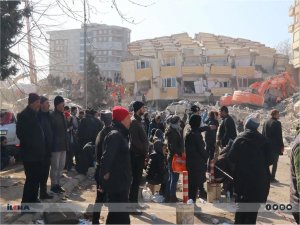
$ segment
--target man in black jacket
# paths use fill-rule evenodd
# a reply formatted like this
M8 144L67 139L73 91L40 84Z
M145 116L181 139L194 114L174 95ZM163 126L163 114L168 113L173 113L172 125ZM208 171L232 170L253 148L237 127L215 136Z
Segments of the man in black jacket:
M100 118L101 120L104 124L104 128L99 132L97 136L95 146L96 144L96 163L95 178L97 185L97 194L94 209L92 221L93 224L99 224L99 222L101 211L102 206L105 200L106 193L103 190L101 186L100 175L100 165L101 159L103 152L103 146L104 140L108 134L109 134L112 129L112 115L111 111L107 110L102 110L100 113Z
M141 180L144 166L146 154L148 153L148 149L149 145L147 136L145 131L143 127L142 120L141 116L143 115L145 111L144 107L144 103L137 101L133 103L134 114L132 118L132 122L130 128L130 145L131 161L133 180L131 185L130 194L129 198L132 203L138 203L138 195L139 187Z
M128 203L129 190L132 179L129 146L128 142L129 140L129 129L131 121L128 110L120 106L115 106L112 110L112 115L113 121L112 130L105 138L103 146L103 153L100 165L100 175L104 190L107 194L107 201L109 203L109 212L107 217L106 224L130 224L130 220L129 213L114 207L122 205L114 203Z
M95 118L95 116L93 116L97 113L95 110L91 109L92 110L86 110L86 114L85 118L82 119L79 126L78 130L79 146L81 151L85 145L89 142L93 142L91 143L94 144L98 133L102 130L103 126L103 125L99 119Z
M264 123L263 128L262 134L270 140L273 152L273 163L271 175L271 182L279 182L275 178L279 156L283 154L284 147L282 135L282 130L281 123L282 122L278 121L279 117L279 111L275 110L271 110L271 118L267 121Z
M41 167L42 173L42 175L40 183L40 199L51 199L54 197L47 193L47 181L48 179L51 162L51 153L53 141L53 133L51 123L51 119L49 111L50 105L49 101L46 97L42 96L40 98L40 102L41 106L38 115L43 130L45 135L45 144L46 153L42 168Z
M51 183L51 191L55 193L61 193L66 191L61 187L60 182L61 175L65 165L66 157L66 151L68 150L69 146L67 130L67 122L64 113L64 99L60 96L56 96L54 100L54 104L55 108L54 112L51 115L51 120L53 131L53 141L51 157L51 169L50 173Z
M257 131L259 124L259 114L251 114L245 121L245 131L234 141L228 154L228 159L234 166L233 179L234 177L234 186L236 195L237 209L235 216L235 224L256 224L257 215L260 204L258 203L265 203L267 199L270 187L270 174L269 167L272 163L272 153L267 139Z
M30 93L28 99L28 105L18 116L17 124L16 129L17 136L20 140L21 150L21 156L23 161L24 169L25 174L26 178L23 191L22 203L39 203L38 194L39 186L41 178L41 170L46 153L45 144L45 135L40 122L38 118L38 112L40 108L40 97L35 93Z
M235 123L231 116L230 117L228 109L226 106L222 106L220 109L220 113L222 120L221 124L219 128L218 136L218 140L219 144L223 147L226 147L230 139L233 140L237 137L237 135Z

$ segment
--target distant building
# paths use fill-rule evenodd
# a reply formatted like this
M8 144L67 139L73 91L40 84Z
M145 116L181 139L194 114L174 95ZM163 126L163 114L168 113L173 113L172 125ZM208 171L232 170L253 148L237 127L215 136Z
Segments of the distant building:
M137 41L133 42L128 45L128 50L131 56L121 63L122 77L126 86L126 90L137 99L141 99L144 94L147 101L172 101L180 99L185 99L202 102L207 101L209 96L217 99L226 93L232 93L236 89L246 89L251 83L269 76L285 71L288 64L288 56L277 54L275 49L267 47L261 43L239 38L234 38L205 33L197 33L193 39L186 33L182 33L169 36Z
M120 80L120 62L128 55L127 46L130 42L130 30L126 28L117 26L112 26L101 24L87 24L87 51L92 53L95 57L95 62L100 69L102 75L107 79L114 81ZM62 80L64 78L69 79L74 74L84 74L84 30L82 25L81 29L77 29L53 31L47 32L50 36L50 54L49 59L50 69L49 74L54 77L58 77Z
M298 0L294 0L294 2L292 6L290 8L288 14L291 17L293 17L293 23L288 27L288 31L292 34L292 44L293 56L292 63L294 67L296 76L296 80L299 86L300 84L300 49L299 51L300 45L300 1Z

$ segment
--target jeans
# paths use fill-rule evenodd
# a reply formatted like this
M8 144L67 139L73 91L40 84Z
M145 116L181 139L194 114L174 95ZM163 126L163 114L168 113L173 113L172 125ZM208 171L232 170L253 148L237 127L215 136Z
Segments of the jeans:
M169 163L168 167L169 173L169 177L167 186L166 195L166 196L170 197L171 196L176 196L177 183L179 178L179 173L175 173L173 172L171 163Z

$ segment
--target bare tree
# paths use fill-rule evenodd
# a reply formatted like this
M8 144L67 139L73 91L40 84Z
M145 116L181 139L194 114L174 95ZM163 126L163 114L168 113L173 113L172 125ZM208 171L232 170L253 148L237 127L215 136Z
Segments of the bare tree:
M277 52L278 53L282 54L287 55L289 59L289 62L290 64L293 58L293 55L292 44L290 39L286 39L286 40L279 42L275 47L275 48Z

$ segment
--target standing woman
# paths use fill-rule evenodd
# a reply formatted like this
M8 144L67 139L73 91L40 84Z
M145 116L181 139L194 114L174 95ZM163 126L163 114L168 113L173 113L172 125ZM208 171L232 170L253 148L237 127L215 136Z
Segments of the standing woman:
M181 133L180 121L180 117L176 115L173 115L170 119L170 125L166 130L165 137L167 142L168 152L168 164L169 178L167 186L166 195L166 202L170 202L174 203L178 201L176 194L177 183L179 178L179 174L174 172L173 173L172 164L172 160L174 155L176 154L180 156L182 155L184 146L183 141L183 139Z
M198 189L202 189L204 184L206 180L205 174L206 170L206 163L208 154L205 150L205 144L203 140L202 136L199 130L199 127L201 123L201 117L198 115L192 115L189 121L189 125L192 127L187 132L185 139L186 160L186 164L189 177L188 182L188 186L189 198L196 202L196 198Z

